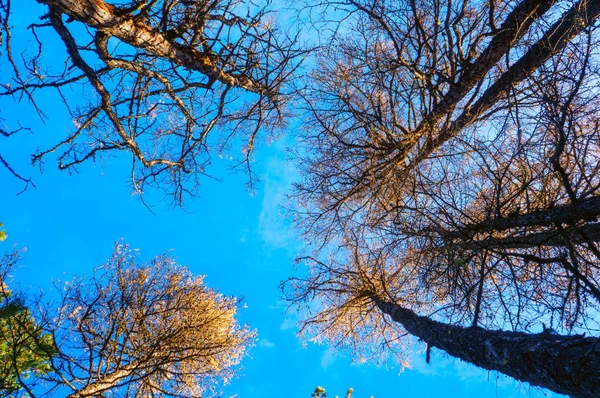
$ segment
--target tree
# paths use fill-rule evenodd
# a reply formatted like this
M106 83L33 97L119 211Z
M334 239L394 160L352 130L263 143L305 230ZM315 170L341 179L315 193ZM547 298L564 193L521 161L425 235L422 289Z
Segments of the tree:
M393 351L406 362L410 334L463 360L572 396L595 396L600 393L599 354L595 309L600 299L598 233L598 112L597 83L599 67L597 54L599 3L592 1L411 1L348 0L338 5L341 26L322 51L305 95L308 111L302 149L297 152L306 178L296 186L295 220L311 244L302 259L311 267L308 277L289 280L288 299L297 303L310 302L302 330L354 350L368 358Z
M314 391L311 395L311 397L318 398L324 398L328 396L325 389L321 386L317 386ZM347 391L345 398L351 398L353 392L354 392L353 388L349 388ZM338 396L333 397L337 398Z
M220 383L228 381L232 376L247 347L253 342L255 333L246 326L240 326L235 318L238 299L224 296L205 286L202 277L195 277L164 254L145 264L137 264L130 248L118 243L112 257L89 278L77 278L65 285L55 309L37 299L36 315L40 326L54 337L56 353L51 362L51 371L41 378L21 381L32 392L39 390L51 395L56 392L72 398L111 395L130 397L162 395L192 397L209 395Z
M52 339L51 335L44 333L34 320L29 310L24 306L21 298L15 297L8 287L9 273L19 259L19 252L14 252L3 256L0 262L0 396L5 396L15 393L22 394L21 387L23 382L28 379L42 376L50 371L49 361L53 354Z
M0 4L0 35L8 65L0 89L0 97L29 101L42 120L47 119L43 103L36 103L37 91L53 91L72 117L74 127L70 132L57 136L54 144L33 154L33 162L40 165L52 153L58 153L58 168L73 171L82 163L109 153L127 152L132 158L131 182L136 193L142 194L148 186L160 189L177 204L196 191L199 176L206 174L212 153L227 154L229 147L243 146L241 163L249 169L254 147L264 131L268 136L283 126L288 98L286 85L302 53L296 45L296 38L287 36L277 29L272 11L253 3L234 0L205 1L169 0L136 0L113 2L101 0L37 0L47 9L40 24L33 20L29 28L38 45L36 53L24 52L21 62L13 52L10 19L14 2L2 0ZM55 54L50 65L44 64L45 45L51 44L55 36L66 51L62 60ZM0 128L0 134L6 138L28 128L23 121L11 121L16 127ZM23 178L1 157L0 162L15 176L30 184L30 179ZM70 90L80 92L82 96L72 95Z

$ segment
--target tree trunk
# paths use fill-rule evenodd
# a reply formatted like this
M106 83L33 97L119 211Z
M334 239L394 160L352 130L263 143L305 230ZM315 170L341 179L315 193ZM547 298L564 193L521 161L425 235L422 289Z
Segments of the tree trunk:
M445 351L453 356L488 370L495 370L521 381L574 397L600 397L600 339L595 337L573 336L564 336L545 332L538 334L531 334L498 330L487 330L477 327L469 328L441 323L416 314L412 311L393 303L387 302L378 297L373 297L374 302L379 309L404 327L412 335L419 338L431 346Z
M600 242L600 224L587 224L573 228L567 228L563 230L557 229L553 229L544 231L526 232L500 238L482 238L478 240L467 240L463 243L455 242L452 246L458 249L464 250L497 249L528 249L540 247L567 247L571 244L583 244L593 242Z
M488 219L475 224L468 224L458 227L456 231L447 231L439 230L440 235L449 237L453 236L458 238L468 236L475 233L491 231L501 231L515 228L552 226L558 224L575 224L580 221L597 221L600 214L600 197L595 196L579 200L575 203L556 206L551 208L518 215L493 219ZM432 231L437 232L433 227Z
M105 375L82 388L68 395L67 398L82 398L103 396L102 394L108 390L123 382L123 379L131 376L137 365L128 365L110 374Z
M93 28L97 29L106 35L114 37L134 47L145 51L158 57L169 60L188 69L197 71L209 77L228 85L240 87L250 91L259 92L265 91L263 87L251 80L248 76L234 73L226 73L217 67L214 61L209 55L194 48L170 41L163 33L129 16L120 16L116 7L102 0L36 0L40 3L47 5L52 9L57 10L71 18Z

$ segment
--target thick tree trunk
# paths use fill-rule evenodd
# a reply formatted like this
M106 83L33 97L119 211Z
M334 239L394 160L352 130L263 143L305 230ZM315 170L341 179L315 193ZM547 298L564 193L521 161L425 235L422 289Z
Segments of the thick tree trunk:
M490 219L477 223L457 227L457 231L447 231L439 230L440 234L447 237L454 236L458 238L469 236L476 233L492 231L501 231L515 228L552 226L558 224L565 224L570 225L575 224L580 221L597 221L600 214L600 197L591 197L580 200L574 204L562 205L551 208L513 216L494 219Z
M471 250L493 247L518 248L529 248L535 246L564 246L566 242L576 243L593 242L600 242L600 224L596 223L600 216L600 198L596 196L580 200L574 204L562 205L551 208L518 215L493 219L487 219L478 223L468 224L458 226L453 230L437 227L428 227L417 231L416 235L427 236L436 235L448 241L454 241L457 246ZM505 237L491 238L485 236L477 238L476 234L481 234L511 230L516 230L514 234ZM558 225L565 225L565 230L560 230L554 227ZM412 230L405 234L415 234ZM576 230L569 226L576 226ZM551 227L546 230L542 227ZM462 246L459 242L465 242Z
M569 244L582 244L592 242L600 242L600 224L587 224L574 229L570 229L560 230L556 229L526 233L499 238L483 238L479 240L466 241L464 244L456 243L455 246L461 249L475 250L486 249L529 249L535 247L568 247Z
M556 335L551 333L530 334L497 330L492 331L479 328L468 328L441 323L416 314L412 311L374 296L373 301L379 309L404 327L412 335L419 338L431 346L445 351L453 356L488 370L495 370L521 381L574 397L600 397L600 339L593 337Z

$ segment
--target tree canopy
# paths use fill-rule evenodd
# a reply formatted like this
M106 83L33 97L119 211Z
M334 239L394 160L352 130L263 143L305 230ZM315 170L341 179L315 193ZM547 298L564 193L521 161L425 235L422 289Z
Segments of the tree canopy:
M54 353L53 343L51 335L43 332L32 316L28 308L24 306L22 297L17 296L9 289L8 285L10 278L9 274L18 261L20 252L14 252L4 255L0 261L0 396L8 396L13 393L22 394L22 384L25 380L37 378L50 372L50 359Z
M308 267L307 276L291 278L283 285L285 298L303 308L302 334L354 352L359 360L386 358L391 353L406 366L417 338L425 342L428 359L433 346L471 363L566 395L586 397L600 395L600 343L597 309L600 298L600 113L599 2L590 0L306 0L298 3L300 19L321 36L304 75L298 78L299 60L305 53L292 26L277 26L270 7L237 0L37 0L46 13L29 28L37 49L19 58L12 47L11 0L0 0L0 31L10 75L0 87L0 98L30 104L42 120L47 116L36 98L39 91L53 91L73 120L73 127L33 154L34 164L53 157L65 171L107 154L124 153L131 159L131 185L137 194L156 187L177 204L194 195L212 157L241 145L239 164L250 170L253 150L260 138L285 130L290 114L302 125L291 150L302 176L295 186L289 210L307 246L298 259ZM229 378L254 334L235 322L235 300L220 296L164 256L138 267L126 247L118 244L114 255L91 281L75 280L62 296L58 312L46 307L36 320L45 333L53 333L57 352L43 381L51 386L68 386L72 398L115 391L127 397L165 391L182 396L204 393L207 380ZM0 130L4 140L29 128L15 120ZM49 64L42 57L47 46L58 43L64 52ZM218 350L203 351L191 342L209 338ZM0 162L11 174L29 184L0 154ZM70 90L86 94L78 98Z
M290 301L313 303L305 313L304 331L339 346L356 349L364 359L395 351L402 362L407 361L411 334L465 360L571 396L593 396L599 394L597 338L583 339L582 332L597 336L598 326L594 315L600 298L599 281L598 188L598 31L599 3L594 1L409 1L351 0L335 3L322 2L317 6L340 18L339 26L320 52L306 92L307 114L299 157L305 178L296 185L296 206L291 210L310 245L302 258L310 269L310 276L291 280L287 285ZM588 354L568 350L582 344ZM552 369L558 362L567 366Z
M316 398L324 398L329 396L324 388L320 386L317 386L311 395L311 397ZM349 388L346 393L345 398L351 398L354 391L354 389L353 388ZM334 396L334 398L338 398L338 396ZM369 397L372 398L374 397Z
M238 299L224 296L205 286L202 277L195 276L164 254L143 265L137 262L133 253L126 245L118 243L110 259L89 278L76 278L60 287L60 297L57 302L33 299L33 313L38 330L46 336L52 336L53 355L49 363L44 363L43 377L13 379L14 386L26 389L30 396L50 396L63 394L71 398L98 396L106 394L128 397L143 397L166 394L181 397L209 396L218 392L220 386L233 376L248 346L253 343L255 333L246 326L239 325L235 317ZM5 330L18 337L20 331L8 324ZM26 363L31 367L29 356Z
M42 121L48 117L44 111L45 103L36 101L39 91L52 91L72 118L73 126L54 138L54 144L40 149L32 155L33 162L39 165L54 154L60 169L75 170L81 163L119 152L128 153L132 159L130 175L133 190L141 195L147 188L158 188L174 203L181 203L187 195L195 195L199 177L210 173L207 169L213 154L229 156L231 146L242 151L237 162L249 171L254 145L264 137L268 137L284 125L289 91L286 86L302 52L296 44L296 36L284 34L276 25L270 9L239 0L199 1L178 0L107 2L100 0L39 0L45 9L40 23L33 15L29 30L38 47L33 53L15 54L11 32L11 0L1 0L0 5L0 27L7 64L3 74L4 84L0 86L0 97L31 103ZM0 129L5 138L29 129L24 119ZM43 57L47 46L62 48L49 63ZM23 177L1 157L0 161L14 175L28 183L30 179ZM73 95L71 91L82 92L82 96Z

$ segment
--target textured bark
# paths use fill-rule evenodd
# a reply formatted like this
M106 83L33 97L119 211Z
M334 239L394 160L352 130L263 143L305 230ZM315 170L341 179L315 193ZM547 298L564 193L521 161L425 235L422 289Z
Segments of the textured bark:
M533 73L554 55L560 52L569 42L592 24L600 15L600 2L596 0L581 0L568 11L552 26L540 40L530 47L526 54L511 66L497 81L492 84L472 106L467 109L448 127L443 129L436 135L427 138L409 166L406 172L426 159L436 150L447 141L455 137L466 127L475 122L477 118L499 101L508 90L518 84Z
M592 197L581 200L574 204L557 206L549 209L535 211L525 214L482 221L483 222L461 226L457 232L443 232L444 236L449 236L453 234L457 237L463 237L470 234L491 231L501 231L515 228L552 226L558 224L574 224L580 221L597 221L597 217L600 216L600 197Z
M494 219L485 220L479 223L469 224L450 230L439 228L425 228L420 232L427 235L432 233L440 236L447 240L458 240L455 244L463 249L476 250L483 248L525 249L537 246L555 247L564 246L569 243L578 244L589 242L600 242L600 226L597 222L600 215L600 197L591 197L579 201L574 204L563 205L519 215ZM473 238L478 234L505 231L515 229L514 233L504 237L493 237L485 236L478 238ZM556 225L564 225L566 228L557 228ZM466 243L461 246L460 241L464 241ZM551 227L544 231L544 227Z
M66 15L74 20L81 22L90 27L100 30L105 34L116 38L132 46L143 50L158 57L164 58L188 69L197 71L209 77L228 85L240 87L253 92L262 92L263 88L246 76L238 74L228 74L216 67L214 60L207 54L199 51L192 47L182 45L168 40L165 35L149 26L129 16L120 16L116 7L102 0L37 0L38 2L46 5Z
M600 397L600 339L593 337L556 335L551 333L530 334L497 330L491 331L476 327L468 328L441 323L416 314L410 310L385 301L378 297L373 297L375 304L384 313L400 324L412 335L421 339L430 346L438 348L453 356L488 370L495 370L521 381L574 397Z
M482 248L497 249L527 249L533 247L564 247L570 244L580 244L588 242L600 242L600 224L587 224L575 229L568 229L562 230L556 229L545 231L517 234L502 238L483 238L480 240L469 241L466 245L459 245L462 249L477 250Z
M83 388L68 395L67 398L76 398L95 397L102 396L102 393L112 388L119 383L123 381L124 378L130 377L135 366L129 366L125 369L123 369L103 377L99 380L93 383L89 384Z

